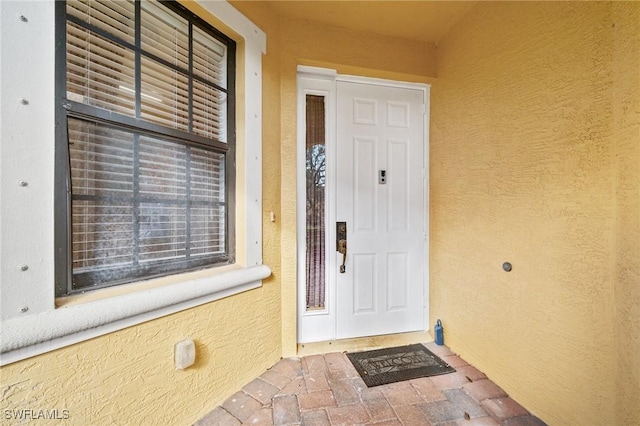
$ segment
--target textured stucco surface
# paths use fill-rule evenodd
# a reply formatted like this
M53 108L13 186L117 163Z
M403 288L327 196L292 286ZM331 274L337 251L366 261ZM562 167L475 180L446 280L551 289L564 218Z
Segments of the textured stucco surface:
M278 38L268 35L268 54L263 57L263 92L265 97L263 111L263 262L271 268L272 274L260 288L100 337L92 340L2 367L0 374L1 409L68 410L70 419L50 423L81 425L122 424L192 424L233 393L279 360L281 356L280 286L279 149L279 83ZM196 364L185 371L176 371L173 359L174 343L187 338L195 340L197 353ZM270 222L270 211L276 214L276 222ZM50 422L38 420L36 424L46 424Z
M280 358L279 337L279 318L278 287L272 283L267 283L262 288L133 327L79 344L6 366L2 368L3 409L69 409L68 424L190 424L203 416L214 406L228 396L231 389L238 389ZM191 338L196 342L197 357L195 366L183 371L176 371L173 362L173 345L184 338Z
M284 62L293 61L299 64L335 67L340 73L349 74L353 69L360 75L382 78L398 79L394 75L406 80L417 81L426 81L431 77L435 77L437 68L435 43L406 40L374 34L360 33L337 27L333 27L310 21L301 21L282 16L280 18L283 41L283 53L282 58ZM363 13L367 13L367 9L363 7Z
M614 42L613 51L613 106L615 151L617 171L616 182L617 220L616 224L615 301L616 314L615 318L617 358L616 365L617 424L625 425L640 424L640 153L640 2L613 3Z
M551 3L479 3L438 45L438 79L432 87L431 170L431 321L442 318L447 345L479 368L526 407L550 424L637 424L637 369L638 219L637 38L637 6L579 2ZM513 271L505 274L500 265L507 260L513 264ZM625 409L624 418L633 422L616 421L616 409ZM614 97L626 97L626 106L616 104ZM617 362L629 367L615 373ZM619 29L616 18L626 23Z

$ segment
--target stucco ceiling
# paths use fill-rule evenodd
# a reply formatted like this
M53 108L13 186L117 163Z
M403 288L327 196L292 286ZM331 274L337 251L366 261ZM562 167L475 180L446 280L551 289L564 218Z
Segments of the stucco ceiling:
M379 34L407 39L431 42L437 42L463 15L467 13L476 2L472 1L388 1L382 0L360 1L335 1L331 0L301 1L290 0L288 1L269 1L270 5L280 14L302 19L309 20L362 32Z

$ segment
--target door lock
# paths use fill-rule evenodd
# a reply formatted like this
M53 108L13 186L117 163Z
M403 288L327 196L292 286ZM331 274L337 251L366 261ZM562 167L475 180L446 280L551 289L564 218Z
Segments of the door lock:
M345 267L347 252L347 241L343 239L338 241L338 250L343 256L342 264L340 266L340 273L345 273L346 271L346 265Z
M347 254L347 227L346 222L337 222L336 227L336 250L343 255L342 263L340 266L340 273L346 273L346 266L345 266Z

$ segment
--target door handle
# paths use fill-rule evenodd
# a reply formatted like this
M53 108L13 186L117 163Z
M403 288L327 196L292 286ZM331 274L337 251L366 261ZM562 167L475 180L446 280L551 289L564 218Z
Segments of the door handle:
M336 250L343 255L342 263L340 266L340 273L345 273L346 269L345 262L346 264L347 248L347 226L346 222L336 222L336 245L337 243Z
M340 252L343 256L342 263L340 266L340 273L345 273L346 271L346 266L345 266L347 254L347 243L346 239L342 239L338 241L338 252Z

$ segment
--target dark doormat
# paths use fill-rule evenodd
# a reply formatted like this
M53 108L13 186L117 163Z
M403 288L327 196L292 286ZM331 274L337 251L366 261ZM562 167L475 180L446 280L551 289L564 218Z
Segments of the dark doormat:
M415 344L406 346L397 347L361 352L350 353L346 354L368 387L376 386L423 377L439 375L454 372L455 370L421 344Z

